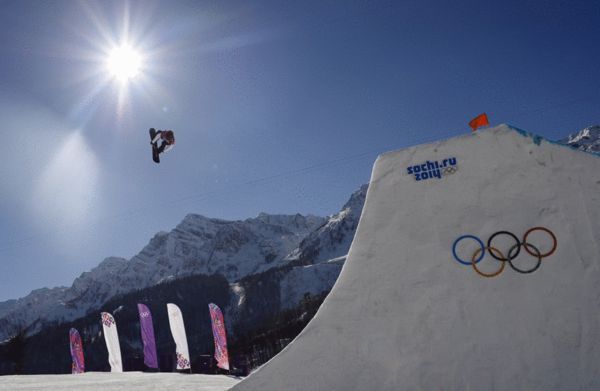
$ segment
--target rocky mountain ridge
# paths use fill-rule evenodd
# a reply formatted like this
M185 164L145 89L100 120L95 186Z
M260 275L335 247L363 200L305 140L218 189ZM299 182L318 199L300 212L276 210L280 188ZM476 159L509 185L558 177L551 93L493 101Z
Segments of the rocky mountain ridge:
M38 331L50 322L62 322L76 319L99 307L110 298L166 281L197 274L222 274L232 283L248 275L261 272L287 263L286 256L295 249L303 238L326 221L323 217L295 215L270 215L263 213L256 217L240 221L229 221L190 214L170 232L158 232L138 255L129 260L117 257L106 258L98 266L76 278L71 287L44 288L33 291L25 297L0 304L0 342L24 327L29 335Z

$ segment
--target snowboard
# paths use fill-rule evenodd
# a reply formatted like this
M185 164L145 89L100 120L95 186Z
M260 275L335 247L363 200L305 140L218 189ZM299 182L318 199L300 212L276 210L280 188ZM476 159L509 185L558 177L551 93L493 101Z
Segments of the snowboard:
M160 159L158 151L158 148L156 143L152 142L154 139L156 135L156 131L154 128L150 128L149 130L151 143L152 147L152 158L155 163L160 163Z

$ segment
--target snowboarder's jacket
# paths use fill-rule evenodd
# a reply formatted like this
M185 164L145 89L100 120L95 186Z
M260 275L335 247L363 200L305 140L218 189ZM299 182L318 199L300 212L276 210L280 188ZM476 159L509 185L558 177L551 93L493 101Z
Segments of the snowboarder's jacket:
M152 141L152 143L157 143L162 138L163 142L159 149L160 152L166 152L173 148L175 141L174 134L172 130L157 130L156 135Z

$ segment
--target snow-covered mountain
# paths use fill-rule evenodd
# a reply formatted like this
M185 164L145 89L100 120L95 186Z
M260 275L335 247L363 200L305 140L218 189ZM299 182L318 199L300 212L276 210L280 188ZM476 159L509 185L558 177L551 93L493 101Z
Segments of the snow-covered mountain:
M338 213L329 217L326 223L311 233L300 243L299 247L286 258L295 264L300 264L305 265L318 263L342 256L346 255L352 242L360 217L365 200L368 185L366 184L353 193L348 201Z
M326 221L323 217L295 215L270 215L262 213L258 217L240 221L228 221L189 214L172 232L159 232L140 253L129 260L116 257L107 258L91 271L84 273L74 281L71 287L46 288L35 290L25 297L0 304L0 341L10 336L19 328L25 328L29 334L36 332L50 322L61 322L76 319L95 309L114 296L154 285L163 281L195 274L211 274L220 273L232 282L250 274L258 273L287 263L287 255L297 247L303 238Z
M323 224L306 236L299 246L286 257L287 265L282 267L272 269L259 275L251 275L231 285L232 291L232 302L230 303L228 315L232 318L238 320L242 317L254 316L265 307L277 310L284 310L296 307L307 294L311 296L319 296L330 291L340 272L353 239L365 200L368 185L363 185L360 189L354 192L339 212L328 217ZM264 295L265 290L269 291L268 295Z
M282 310L293 308L299 304L306 294L313 296L317 296L325 292L329 292L333 286L338 277L346 257L347 250L344 255L327 261L311 265L294 267L280 280L279 305Z
M570 135L566 138L558 141L561 143L569 145L576 148L584 151L596 153L600 153L600 125L595 125L586 128L578 132L574 133Z
M172 231L158 233L138 255L130 260L119 258L108 258L90 272L84 273L68 288L41 289L22 299L0 304L2 330L14 330L18 324L29 325L28 334L40 333L30 337L34 345L44 344L44 353L29 352L30 373L59 372L68 367L59 363L63 356L63 343L56 335L62 335L65 328L78 327L87 339L87 349L104 349L93 344L98 331L97 312L102 309L115 313L114 308L125 309L116 315L120 319L124 353L136 356L127 350L138 349L140 344L132 310L140 299L157 308L164 308L164 304L175 296L179 305L190 313L187 317L188 337L200 351L207 339L204 327L197 326L205 320L197 309L207 307L198 303L203 300L220 300L227 319L228 335L232 338L269 327L274 319L286 319L296 325L306 321L307 302L315 310L335 283L344 263L363 206L366 190L365 185L351 196L340 212L325 218L294 216L275 216L263 214L254 219L234 222L189 215ZM299 311L300 318L292 320L284 317L291 312ZM167 314L159 311L154 314L157 320ZM205 275L217 272L228 278ZM96 363L95 369L102 370L101 363Z
M0 340L7 338L19 328L26 328L29 334L35 333L50 322L63 322L78 318L98 308L112 297L167 281L195 274L221 274L233 283L247 276L285 265L313 265L309 267L295 267L280 278L280 308L291 308L307 293L315 295L329 290L336 279L353 238L368 186L364 185L351 196L340 212L327 218L298 215L270 215L262 213L258 217L241 221L230 221L189 214L172 232L158 232L140 253L129 260L117 257L108 257L90 272L85 272L73 282L71 287L44 288L32 292L24 298L0 303ZM233 286L237 295L240 291Z

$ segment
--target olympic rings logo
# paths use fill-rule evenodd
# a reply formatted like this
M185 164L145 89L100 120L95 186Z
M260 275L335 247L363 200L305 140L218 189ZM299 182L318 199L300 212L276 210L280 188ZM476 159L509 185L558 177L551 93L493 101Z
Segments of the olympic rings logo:
M542 259L548 257L554 253L557 247L557 239L553 232L544 227L534 227L525 232L521 241L516 235L508 231L498 231L491 235L488 240L486 245L477 237L473 235L463 235L456 239L452 247L453 256L460 264L472 266L475 271L480 275L484 277L494 277L500 274L508 263L513 270L519 273L524 274L532 273L540 267ZM553 242L552 247L549 251L543 253L535 246L527 241L530 234L535 231L539 231L544 232L550 236ZM479 244L479 248L473 253L471 258L468 262L462 259L457 255L456 249L459 242L466 239L470 239L474 240ZM476 265L485 257L486 249L492 258L500 262L500 266L496 271L489 273L483 272ZM537 259L536 265L528 269L523 269L516 266L514 261L520 253L522 247L528 254ZM516 243L510 247L506 253L504 253L492 245L492 241L500 235L510 236Z
M444 169L443 172L444 175L449 175L453 174L458 170L457 167L448 167Z

